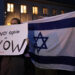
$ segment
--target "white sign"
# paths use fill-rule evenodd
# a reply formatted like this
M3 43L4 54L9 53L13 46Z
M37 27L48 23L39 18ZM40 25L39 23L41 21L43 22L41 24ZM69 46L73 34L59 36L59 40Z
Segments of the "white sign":
M19 55L23 54L27 45L28 31L28 23L23 23L25 24L21 24L17 25L19 24L8 26L0 26L0 55Z

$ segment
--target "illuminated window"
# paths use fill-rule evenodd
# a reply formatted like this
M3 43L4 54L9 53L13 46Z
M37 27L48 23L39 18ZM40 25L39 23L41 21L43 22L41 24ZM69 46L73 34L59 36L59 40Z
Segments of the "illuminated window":
M64 14L64 10L61 10L61 14Z
M8 26L12 24L8 22L7 24Z
M25 5L21 5L21 13L27 13L27 6Z
M48 9L47 8L43 8L43 14L47 15L48 13Z
M53 15L56 15L57 14L57 10L55 9L53 9L52 12Z
M33 14L36 14L37 16L38 12L38 7L34 6L32 7L33 11Z
M10 3L7 3L7 12L14 12L14 4Z

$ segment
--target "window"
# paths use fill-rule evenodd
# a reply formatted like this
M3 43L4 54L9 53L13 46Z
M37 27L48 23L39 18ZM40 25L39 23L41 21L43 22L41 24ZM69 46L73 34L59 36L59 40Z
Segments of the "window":
M47 15L48 13L48 9L47 8L43 8L43 14Z
M38 7L34 6L32 7L33 11L33 14L37 15L38 13Z
M52 10L52 15L56 15L57 14L57 10L55 9Z
M27 13L27 6L25 5L21 5L21 13Z
M8 22L7 24L8 26L12 24Z
M61 14L64 14L64 10L61 10Z
M7 12L14 12L14 4L10 3L7 3Z

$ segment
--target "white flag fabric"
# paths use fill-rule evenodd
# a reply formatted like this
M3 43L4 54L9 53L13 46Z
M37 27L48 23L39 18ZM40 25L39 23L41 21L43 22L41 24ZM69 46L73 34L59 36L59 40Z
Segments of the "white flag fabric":
M28 23L24 23L24 24L15 25L7 26L0 26L0 55L19 55L23 54L27 45L28 31Z
M72 12L56 16L51 17L47 17L43 19L35 20L31 22L29 22L29 35L28 33L29 38L30 50L30 54L32 58L32 61L35 66L39 68L48 69L58 69L62 70L75 71L75 11L73 12Z

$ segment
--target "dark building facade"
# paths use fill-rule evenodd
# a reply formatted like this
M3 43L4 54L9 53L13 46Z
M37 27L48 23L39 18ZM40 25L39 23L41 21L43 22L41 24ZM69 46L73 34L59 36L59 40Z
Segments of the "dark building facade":
M3 25L4 23L4 0L0 0L0 25Z
M55 2L52 1L44 0L4 0L6 1L5 4L5 24L11 25L10 24L11 19L15 17L20 19L22 22L26 22L32 20L41 18L49 16L53 16L65 13L70 12L75 10L75 6L74 5L66 4L53 1Z

